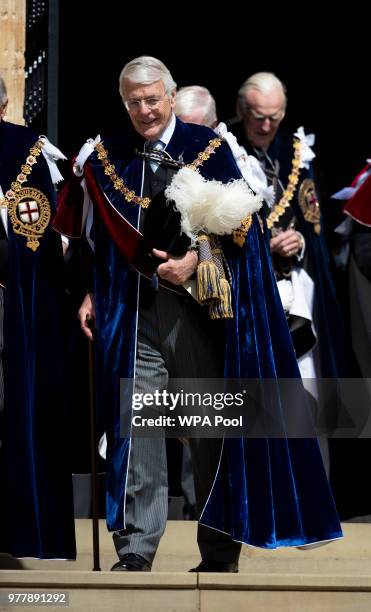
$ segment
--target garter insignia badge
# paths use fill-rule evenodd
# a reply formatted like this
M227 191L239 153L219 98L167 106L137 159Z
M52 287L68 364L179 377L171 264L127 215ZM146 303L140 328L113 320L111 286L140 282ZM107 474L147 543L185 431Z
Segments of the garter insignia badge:
M40 244L39 239L41 239L49 223L51 215L50 205L48 199L40 190L30 187L24 187L17 191L14 198L8 200L8 212L13 228L14 232L27 238L27 247L34 251L36 251Z
M299 193L299 203L306 221L313 224L315 233L319 235L321 231L320 216L320 208L315 189L314 181L311 179L305 179L300 186Z

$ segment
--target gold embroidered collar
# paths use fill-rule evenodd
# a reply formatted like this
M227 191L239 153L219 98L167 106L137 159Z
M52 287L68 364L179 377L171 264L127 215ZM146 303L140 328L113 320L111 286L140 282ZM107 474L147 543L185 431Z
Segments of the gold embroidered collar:
M148 208L151 202L151 199L147 197L141 197L131 190L125 185L123 180L116 172L115 165L111 163L108 157L108 153L101 141L95 145L98 158L101 162L104 168L104 172L109 178L113 184L114 188L120 192L127 202L132 202L139 205L143 208ZM209 143L205 150L199 153L196 159L190 164L187 165L194 170L196 170L206 161L210 158L210 157L221 144L222 140L218 138L216 138L209 141Z
M26 159L26 163L21 166L21 172L17 176L16 180L11 183L11 187L5 194L4 198L0 199L0 206L6 208L8 207L9 202L14 201L17 197L17 195L22 188L22 184L26 183L30 174L31 174L33 165L37 164L37 159L41 152L43 145L42 141L38 140L31 148L28 156Z
M267 225L270 230L273 226L283 214L290 203L297 188L299 180L302 145L300 140L295 138L293 143L294 153L294 157L292 161L292 165L291 172L288 177L289 181L287 186L283 193L281 198L278 203L274 206L267 219Z

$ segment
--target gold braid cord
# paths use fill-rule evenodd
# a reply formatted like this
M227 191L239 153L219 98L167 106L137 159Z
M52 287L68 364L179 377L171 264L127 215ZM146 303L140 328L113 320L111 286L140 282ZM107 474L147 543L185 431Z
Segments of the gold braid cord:
M114 188L119 191L127 202L132 202L139 205L143 208L148 208L151 202L151 199L147 197L143 198L137 195L126 186L121 178L117 175L115 166L109 160L107 151L102 142L95 144L97 155L103 166L104 172L109 178L113 184ZM199 153L196 159L190 164L187 166L195 170L210 158L210 157L221 144L221 139L217 138L211 140L205 150Z
M43 146L42 140L38 140L31 148L25 164L21 165L21 171L17 176L16 180L11 183L11 187L6 193L4 198L0 200L0 206L8 209L8 213L13 227L14 232L27 238L27 247L34 251L36 251L40 244L39 240L43 235L49 223L51 215L50 205L48 199L40 190L30 187L22 187L28 180L34 166L37 162Z
M299 180L301 156L301 151L302 147L301 143L298 139L294 139L293 148L294 146L294 157L292 161L292 167L288 184L279 202L274 207L267 219L267 227L271 230L273 226L283 214L290 203L297 188Z

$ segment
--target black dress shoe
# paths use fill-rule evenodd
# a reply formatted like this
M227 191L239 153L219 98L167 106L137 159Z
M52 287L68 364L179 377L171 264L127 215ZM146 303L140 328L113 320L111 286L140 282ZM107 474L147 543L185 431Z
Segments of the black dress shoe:
M189 570L189 572L217 572L234 573L238 573L238 562L232 562L229 563L225 562L220 562L203 560L198 566Z
M151 571L151 564L144 558L140 555L133 553L127 553L117 562L112 566L111 571L145 571L147 572Z

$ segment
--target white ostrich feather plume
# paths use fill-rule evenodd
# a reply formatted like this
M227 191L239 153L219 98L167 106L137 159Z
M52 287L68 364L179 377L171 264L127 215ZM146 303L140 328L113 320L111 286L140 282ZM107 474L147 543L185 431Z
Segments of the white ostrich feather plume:
M262 198L252 194L251 190L243 179L233 180L226 184L215 180L208 180L202 177L200 173L190 168L184 167L175 174L170 184L165 191L165 195L169 200L173 200L181 215L181 230L194 240L200 230L218 235L231 234L233 230L239 228L243 219L259 210L262 204Z

